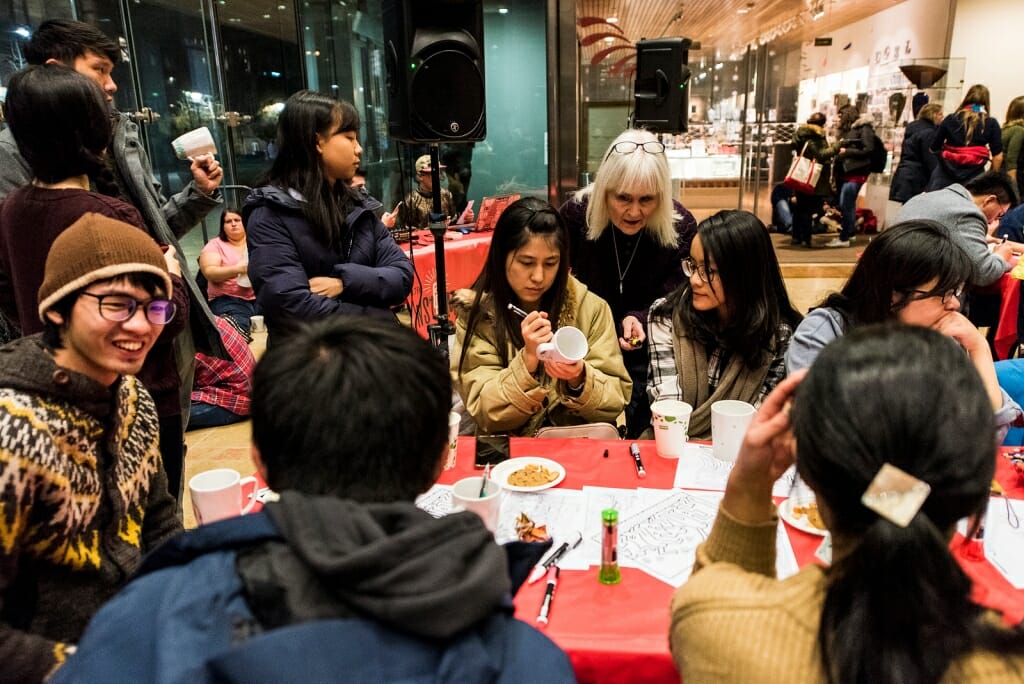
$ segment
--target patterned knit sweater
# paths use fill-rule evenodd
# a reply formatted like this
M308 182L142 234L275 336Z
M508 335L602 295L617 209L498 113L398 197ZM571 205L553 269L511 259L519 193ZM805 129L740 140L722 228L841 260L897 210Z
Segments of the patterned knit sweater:
M65 644L77 640L90 618L139 566L144 553L181 529L159 455L157 415L150 395L133 376L125 376L109 389L85 376L57 366L37 335L0 347L0 664L0 681L39 681L63 661Z

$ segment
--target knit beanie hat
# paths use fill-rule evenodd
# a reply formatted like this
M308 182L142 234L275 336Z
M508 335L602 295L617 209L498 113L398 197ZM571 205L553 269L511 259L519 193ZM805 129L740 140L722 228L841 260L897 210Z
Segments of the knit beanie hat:
M86 213L58 236L54 241L47 256L43 281L38 294L40 319L45 321L44 313L66 296L95 282L133 273L150 273L160 278L169 298L172 291L172 284L162 251L153 238L137 227L96 213Z

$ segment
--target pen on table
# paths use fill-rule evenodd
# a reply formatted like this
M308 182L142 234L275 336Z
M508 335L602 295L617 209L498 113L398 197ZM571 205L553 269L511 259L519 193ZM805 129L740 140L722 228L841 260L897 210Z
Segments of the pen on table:
M578 547L582 541L582 534L578 532L575 540L570 544L568 541L564 542L552 553L543 561L535 565L528 579L528 584L532 584L544 576L547 571L554 565L558 563L567 552Z
M547 585L544 597L540 611L536 621L545 625L549 623L549 615L555 589L557 585L560 572L558 565L554 565L548 569L547 578Z
M484 471L482 478L480 491L479 498L484 498L486 495L486 485L490 475L491 463L486 463Z
M511 303L508 303L507 307L510 310L521 318L525 318L528 314L526 311Z
M603 458L608 458L609 456L609 450L607 449L605 449L603 454Z
M634 460L637 472L637 476L642 479L646 477L646 472L641 459L639 446L635 443L632 443L629 448L630 453Z

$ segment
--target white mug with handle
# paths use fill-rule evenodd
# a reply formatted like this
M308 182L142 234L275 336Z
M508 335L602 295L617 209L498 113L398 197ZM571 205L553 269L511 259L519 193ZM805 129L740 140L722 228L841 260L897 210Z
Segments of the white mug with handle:
M234 469L222 468L202 472L189 479L189 487L192 505L197 524L202 525L249 513L257 501L256 494L258 487L258 481L254 476L243 477ZM243 488L250 486L252 490L243 496Z
M543 361L553 361L565 363L574 363L585 358L589 350L589 346L586 336L580 329L570 326L558 328L550 342L541 343L537 347L537 357Z

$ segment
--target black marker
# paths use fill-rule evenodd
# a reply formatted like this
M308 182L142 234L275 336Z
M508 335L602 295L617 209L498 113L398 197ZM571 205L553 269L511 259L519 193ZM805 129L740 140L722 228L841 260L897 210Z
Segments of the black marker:
M539 623L546 625L549 621L548 617L549 615L555 589L557 585L560 571L558 565L554 565L548 570L547 577L547 585L540 612L536 620Z
M646 472L641 459L639 446L635 443L632 443L629 448L630 453L634 460L637 472L638 478L642 479L646 477Z

